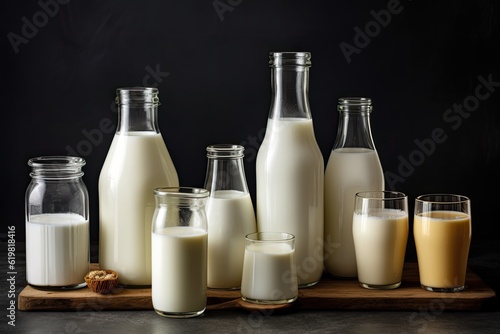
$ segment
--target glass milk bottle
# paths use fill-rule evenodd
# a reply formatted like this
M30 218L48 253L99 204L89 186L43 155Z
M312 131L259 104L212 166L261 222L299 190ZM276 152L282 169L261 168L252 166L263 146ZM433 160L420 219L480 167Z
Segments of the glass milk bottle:
M270 54L270 59L272 90L272 99L265 136L257 154L256 173L256 209L258 232L286 232L294 235L297 270L298 287L306 287L314 285L320 280L323 270L323 235L324 163L323 157L315 138L312 118L308 100L308 89L309 69L311 65L311 55L307 52L278 52Z
M179 185L178 176L158 126L157 117L159 101L157 89L144 87L117 88L118 125L99 177L99 217L100 221L99 240L99 264L102 269L110 269L118 272L120 284L126 286L151 286L151 222L155 206L154 188Z
M370 122L370 114L372 110L371 98L348 97L339 99L337 108L340 114L337 136L325 170L325 217L324 244L325 268L329 274L336 277L353 278L357 277L357 270L352 230L352 224L355 196L356 192L384 190L384 179L382 167L372 137Z
M256 231L256 220L252 201L249 193L245 176L243 160L244 154L244 147L240 145L223 144L211 145L206 148L208 161L204 188L210 191L210 196L206 205L208 224L208 288L235 289L240 288L241 284L245 246L245 235Z
M30 175L31 181L26 191L25 207L26 221L26 279L28 284L38 288L55 290L74 289L86 286L84 277L89 270L89 201L87 189L82 179L83 173L82 168L85 164L85 160L79 157L59 156L43 156L30 159L27 164L32 168Z
M205 311L207 300L207 250L208 246L207 227L207 219L205 207L209 192L205 189L182 187L155 188L156 207L152 221L152 260L153 270L151 291L153 307L157 314L167 317L184 318L199 316Z

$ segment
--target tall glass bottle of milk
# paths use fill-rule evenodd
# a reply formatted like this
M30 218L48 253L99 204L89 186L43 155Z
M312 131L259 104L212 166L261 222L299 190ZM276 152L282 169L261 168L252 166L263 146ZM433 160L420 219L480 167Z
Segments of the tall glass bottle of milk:
M239 289L241 285L245 247L245 235L255 232L257 228L253 204L248 190L243 163L244 147L240 145L224 144L217 144L206 147L208 161L204 188L211 192L206 205L206 209L208 224L208 288Z
M154 188L179 185L178 176L170 155L158 126L157 116L159 103L158 89L145 87L117 88L118 122L116 131L99 177L99 263L101 268L115 270L119 275L119 283L124 286L137 287L151 285L151 224L155 206Z
M256 173L256 209L258 232L288 232L296 237L296 253L297 275L299 287L313 286L320 280L323 270L323 247L324 159L315 138L312 118L308 98L309 69L311 65L311 54L307 52L276 52L270 54L270 59L272 90L272 99L265 136L257 154Z
M346 278L357 278L357 271L352 230L352 224L355 194L361 191L371 191L384 190L384 180L382 167L373 141L370 123L370 116L372 109L371 99L362 97L351 97L338 99L339 122L336 139L325 170L325 216L324 245L325 269L331 276Z

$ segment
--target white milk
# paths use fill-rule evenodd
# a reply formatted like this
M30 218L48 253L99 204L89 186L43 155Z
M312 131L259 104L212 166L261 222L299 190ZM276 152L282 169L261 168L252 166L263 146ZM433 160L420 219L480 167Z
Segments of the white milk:
M353 218L353 227L352 231L354 240L359 282L371 285L388 285L401 282L403 268L408 235L408 213L403 211L392 209L383 209L372 212L369 216L364 216L358 213L354 213Z
M295 270L294 251L289 244L280 244L270 242L247 245L245 252L241 293L245 297L250 299L263 301L292 299L298 295L297 281L292 278L297 274L292 272Z
M213 192L207 202L206 207L208 226L208 287L213 288L240 288L241 282L245 244L245 235L256 231L255 213L253 207L250 195L244 192L232 190L221 190Z
M127 135L115 134L99 178L99 210L100 224L99 247L99 263L101 268L115 270L119 275L119 283L129 285L151 285L151 234L152 218L155 208L155 201L153 190L158 187L179 185L177 173L161 135L153 132L132 132Z
M295 236L295 255L297 263L297 273L299 285L303 286L316 283L321 277L323 270L323 228L324 164L322 155L315 141L312 119L281 119L277 121L268 118L266 134L258 152L256 168L256 211L258 232L288 232Z
M81 284L85 282L84 277L89 270L89 221L77 214L65 213L63 214L46 214L32 215L29 222L26 222L26 279L29 284L37 286L56 286L61 287Z
M382 169L376 151L363 148L341 148L332 151L325 171L325 218L324 222L325 244L325 267L329 274L340 277L357 277L356 261L352 233L352 224L355 196L356 192L367 191L384 190L384 181Z
M152 283L152 300L154 309L161 312L171 313L194 312L204 310L206 306L207 274L207 232L201 228L176 226L162 229L152 235L152 250L153 254L152 261L153 266Z

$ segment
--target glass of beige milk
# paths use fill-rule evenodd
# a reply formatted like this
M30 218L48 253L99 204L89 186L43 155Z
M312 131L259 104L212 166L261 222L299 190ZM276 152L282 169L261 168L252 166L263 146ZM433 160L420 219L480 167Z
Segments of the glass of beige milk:
M395 289L401 285L409 229L408 216L408 202L407 197L404 193L393 191L363 191L355 194L352 232L356 259L358 280L361 286L368 289Z
M241 290L242 299L251 303L264 304L283 304L290 303L296 300L298 295L298 285L295 258L295 235L283 232L256 232L245 235L245 252L244 257Z
M429 291L444 292L458 292L466 288L465 284L469 249L471 240L471 212L470 199L462 195L446 194L425 194L417 197L415 201L414 220L414 230L413 230L418 262L420 283L422 288Z

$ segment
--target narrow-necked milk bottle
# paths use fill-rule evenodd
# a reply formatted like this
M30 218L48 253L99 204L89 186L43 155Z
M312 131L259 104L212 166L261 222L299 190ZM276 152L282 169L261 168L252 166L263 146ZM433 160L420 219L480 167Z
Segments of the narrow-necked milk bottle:
M119 274L119 284L126 286L151 286L151 228L153 214L156 206L155 202L154 189L160 187L179 186L178 176L170 155L158 126L157 118L159 101L157 88L139 87L117 88L118 125L99 177L99 264L101 268L114 270Z
M325 198L324 245L325 269L331 276L346 278L357 278L357 270L352 230L352 224L355 196L356 192L384 190L384 180L382 167L372 137L370 122L370 116L372 109L371 98L350 97L348 98L340 98L338 102L339 121L336 139L325 170Z
M257 227L259 232L286 232L295 235L295 250L297 270L298 287L314 286L320 279L323 271L323 245L324 159L316 141L308 97L309 69L311 65L311 54L307 52L272 52L270 56L272 91L272 99L265 136L257 154L256 171L256 205Z
M209 288L228 289L239 289L241 285L243 268L243 262L245 250L245 235L256 232L256 223L254 207L248 190L243 163L244 147L240 145L226 144L207 145L207 168L204 188L211 192L206 205L208 225L208 279L207 283Z

